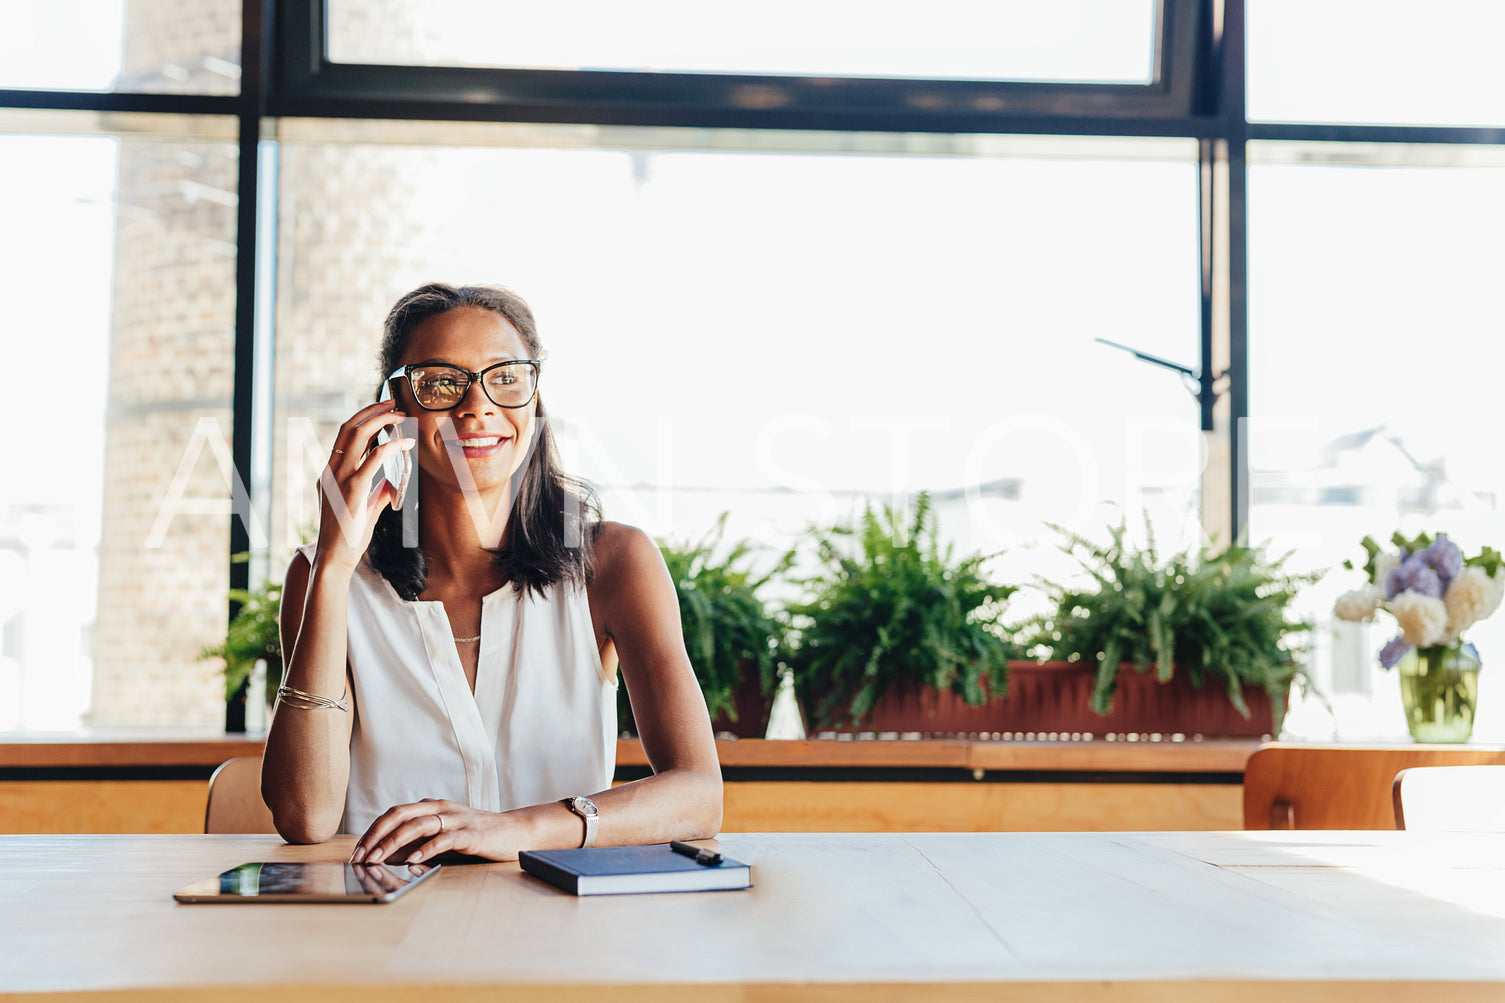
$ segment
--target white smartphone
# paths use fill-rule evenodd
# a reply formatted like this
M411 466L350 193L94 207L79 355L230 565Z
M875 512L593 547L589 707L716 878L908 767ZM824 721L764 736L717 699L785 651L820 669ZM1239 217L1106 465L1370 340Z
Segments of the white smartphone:
M395 510L400 510L404 503L412 474L412 462L409 450L399 450L384 459L380 476L385 478L393 487L396 497L391 507ZM377 433L377 444L384 444L392 440L392 430L385 428ZM380 400L384 401L392 398L389 380L383 384ZM397 428L400 432L410 419L406 419Z

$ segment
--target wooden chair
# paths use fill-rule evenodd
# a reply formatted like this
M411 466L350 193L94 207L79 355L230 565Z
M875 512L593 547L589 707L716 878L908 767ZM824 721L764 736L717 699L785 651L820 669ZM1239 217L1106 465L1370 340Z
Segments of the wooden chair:
M1458 766L1409 768L1400 771L1393 781L1393 805L1396 828L1432 831L1472 831L1505 832L1505 765L1464 765Z
M1411 767L1505 764L1505 749L1498 747L1463 747L1440 745L1398 745L1346 746L1268 743L1255 750L1245 766L1243 816L1245 829L1393 829L1396 823L1391 789L1397 773Z
M205 832L210 834L275 833L272 814L260 795L261 756L246 756L230 759L217 768L210 777L205 819Z

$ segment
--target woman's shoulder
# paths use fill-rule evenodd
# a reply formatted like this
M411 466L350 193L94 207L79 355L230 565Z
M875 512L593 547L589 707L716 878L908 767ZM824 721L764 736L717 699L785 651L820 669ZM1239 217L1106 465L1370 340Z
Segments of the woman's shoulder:
M294 585L300 593L306 586L307 581L310 576L313 562L316 555L316 544L306 544L296 547L291 553L284 575L284 589Z
M672 624L677 600L676 590L657 543L642 529L630 525L604 522L599 524L595 538L595 571L587 586L591 612L599 633L623 640L659 625Z
M646 570L662 567L662 557L657 544L647 533L638 527L618 522L603 521L597 524L593 541L595 564L594 584L610 585L628 579Z

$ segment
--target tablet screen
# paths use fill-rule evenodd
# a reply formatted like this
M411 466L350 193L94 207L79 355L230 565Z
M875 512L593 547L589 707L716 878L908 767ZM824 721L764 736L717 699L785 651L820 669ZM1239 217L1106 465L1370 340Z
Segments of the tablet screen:
M412 865L360 864L336 862L248 862L218 875L190 885L173 894L176 901L188 903L224 902L389 902L440 869L442 865Z

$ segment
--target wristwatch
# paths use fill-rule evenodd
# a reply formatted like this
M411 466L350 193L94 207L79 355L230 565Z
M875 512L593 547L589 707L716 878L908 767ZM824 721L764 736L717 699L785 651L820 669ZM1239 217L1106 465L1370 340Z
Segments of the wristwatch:
M597 806L590 798L583 796L564 798L561 802L584 821L584 836L580 846L584 848L593 846L595 841L599 822L599 814Z

